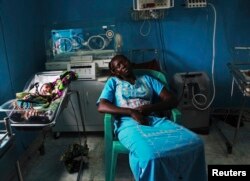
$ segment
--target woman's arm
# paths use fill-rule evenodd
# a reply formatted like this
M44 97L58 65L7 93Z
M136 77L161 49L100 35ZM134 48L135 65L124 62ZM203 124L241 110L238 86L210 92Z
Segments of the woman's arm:
M144 115L148 115L152 112L162 111L169 110L176 107L177 105L177 100L175 96L164 87L161 92L159 96L161 101L158 102L154 104L144 105L137 108L138 111Z
M141 124L146 125L148 124L148 122L141 113L137 110L129 108L126 108L118 107L113 104L109 101L105 99L101 99L98 106L98 111L102 113L108 113L116 115L125 115L130 116L135 120Z

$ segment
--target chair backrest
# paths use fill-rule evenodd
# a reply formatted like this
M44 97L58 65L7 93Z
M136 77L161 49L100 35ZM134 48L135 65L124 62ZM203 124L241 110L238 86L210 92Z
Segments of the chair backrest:
M155 70L147 69L134 69L134 73L137 75L145 75L143 74L149 75L153 77L158 79L159 80L169 89L169 85L167 81L166 76L161 72Z

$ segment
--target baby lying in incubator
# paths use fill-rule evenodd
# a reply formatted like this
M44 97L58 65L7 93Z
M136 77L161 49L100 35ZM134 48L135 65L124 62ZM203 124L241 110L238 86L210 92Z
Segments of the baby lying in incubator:
M76 73L71 71L66 72L59 76L61 77L52 82L44 83L40 88L40 90L38 90L38 86L33 86L37 88L36 89L35 93L25 92L16 93L16 96L17 100L13 103L14 108L16 111L11 116L11 120L15 122L22 122L26 120L33 122L46 123L50 122L53 115L53 111L55 111L60 101L61 100L57 100L63 95L63 92L68 85L69 85L72 80L76 80L77 79L77 75Z

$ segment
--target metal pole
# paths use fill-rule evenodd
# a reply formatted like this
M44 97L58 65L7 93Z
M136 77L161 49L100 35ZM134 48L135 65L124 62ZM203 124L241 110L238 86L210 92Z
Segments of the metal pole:
M20 167L19 161L17 159L16 164L16 166L18 174L18 179L19 181L23 181L23 179Z
M242 98L244 99L243 102L239 115L236 129L235 130L233 141L233 144L235 144L237 140L237 136L239 131L240 124L242 116L246 101L246 98L244 97Z
M12 130L10 124L10 119L7 117L4 118L4 119L7 132L9 137L11 137L13 135Z

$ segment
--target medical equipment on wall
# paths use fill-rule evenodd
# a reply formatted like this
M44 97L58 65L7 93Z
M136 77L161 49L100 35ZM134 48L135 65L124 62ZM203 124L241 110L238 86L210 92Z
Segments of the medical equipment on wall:
M174 0L133 0L133 9L131 13L131 18L136 21L141 20L146 20L159 19L163 19L165 15L165 9L173 8L174 6Z
M140 11L141 10L146 10L161 9L165 9L172 8L174 5L174 0L133 0L133 9L136 10Z
M205 72L188 72L184 73L176 73L173 78L173 82L172 87L176 90L178 101L179 99L179 107L182 112L182 124L191 129L204 129L208 130L209 126L209 109L202 110L198 109L197 110L197 106L202 107L200 108L206 107L209 102L211 98L210 81L209 78Z
M185 6L188 8L195 8L206 7L207 5L207 4L206 0L185 0Z
M79 79L94 80L96 79L96 64L93 62L88 62L90 63L86 62L76 61L71 61L67 66L67 70L71 70L77 73Z
M165 15L165 9L158 9L154 10L150 10L138 11L133 10L131 13L131 16L132 20L138 21L141 20L147 20L160 19L164 19Z

